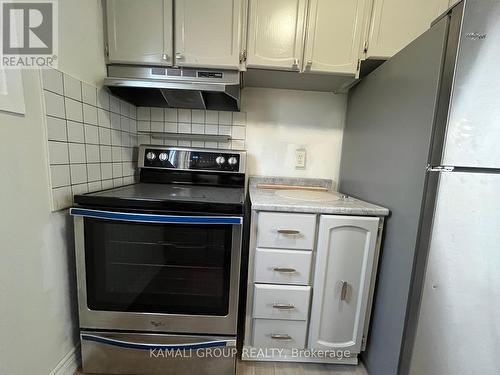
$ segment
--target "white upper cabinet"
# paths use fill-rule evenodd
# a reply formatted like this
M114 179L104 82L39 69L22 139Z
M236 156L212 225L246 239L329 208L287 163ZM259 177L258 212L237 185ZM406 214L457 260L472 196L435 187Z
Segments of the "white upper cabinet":
M304 70L312 72L346 74L353 74L357 72L359 56L362 40L366 9L366 0L309 0L309 12L305 44L304 63Z
M249 0L248 36L247 53L247 67L286 70L300 70L302 62L305 20L307 0Z
M383 59L391 57L428 29L434 19L435 19L449 7L449 0L373 0L373 11L368 43L367 58L379 58Z
M313 289L313 298L310 321L309 340L309 348L316 350L349 350L353 353L359 353L361 349L365 315L368 304L369 289L372 271L374 264L379 218L373 217L358 217L321 215L320 223Z
M180 66L203 67L238 69L240 64L241 40L242 26L245 0L175 0L175 33L176 65Z
M172 55L173 51L172 26L172 0L108 0L106 9L107 13L107 27L109 62L116 63L159 65L171 66L173 62Z

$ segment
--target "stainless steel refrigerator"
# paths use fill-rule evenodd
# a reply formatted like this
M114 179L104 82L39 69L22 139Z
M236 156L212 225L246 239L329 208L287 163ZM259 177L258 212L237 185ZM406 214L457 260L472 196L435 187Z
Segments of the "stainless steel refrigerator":
M391 208L391 217L387 220L375 296L370 335L363 359L370 375L409 374L413 375L476 374L487 375L500 374L500 210L500 0L467 0L458 4L434 23L431 29L369 75L350 91L341 162L340 191Z

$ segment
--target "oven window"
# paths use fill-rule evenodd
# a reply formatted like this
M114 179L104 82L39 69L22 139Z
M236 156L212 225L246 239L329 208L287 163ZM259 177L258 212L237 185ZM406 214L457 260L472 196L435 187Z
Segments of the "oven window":
M110 221L85 218L85 250L87 289L87 303L90 310L187 314L196 315L227 315L229 302L232 232L232 225L212 225L156 224Z

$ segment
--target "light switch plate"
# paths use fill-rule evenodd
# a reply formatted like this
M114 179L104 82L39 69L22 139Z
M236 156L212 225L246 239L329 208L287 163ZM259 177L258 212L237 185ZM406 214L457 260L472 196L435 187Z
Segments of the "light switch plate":
M305 169L306 165L306 150L302 148L301 149L297 149L295 153L295 168L298 169Z

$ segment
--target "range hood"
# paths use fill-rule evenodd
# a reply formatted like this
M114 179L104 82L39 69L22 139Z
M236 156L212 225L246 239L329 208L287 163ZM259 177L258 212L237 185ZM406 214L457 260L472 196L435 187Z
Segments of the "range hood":
M240 73L237 71L204 69L173 68L115 65L108 65L108 77L104 79L104 85L115 95L137 106L198 109L228 111L240 111Z

